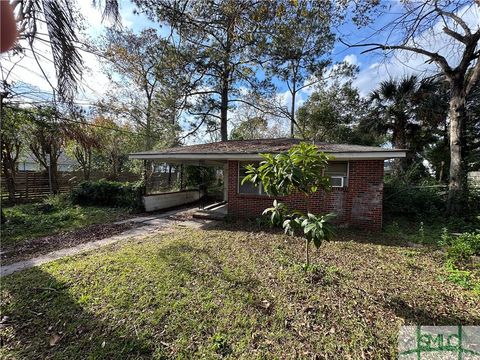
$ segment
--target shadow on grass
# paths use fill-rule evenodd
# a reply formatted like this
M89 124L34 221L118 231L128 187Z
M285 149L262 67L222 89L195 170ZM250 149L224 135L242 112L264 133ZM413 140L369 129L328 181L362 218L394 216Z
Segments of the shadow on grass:
M439 310L429 310L418 306L412 307L401 298L399 297L394 297L385 304L385 308L392 310L399 317L404 318L406 325L424 325L447 326L451 326L460 324L465 325L480 325L480 317L463 316L459 314L453 315L444 314Z
M381 245L385 246L396 247L413 248L403 237L382 231L378 232L373 232L353 227L346 228L336 226L333 241L346 242L350 242ZM206 224L201 227L202 230L215 230L236 232L240 231L275 234L284 234L283 230L279 228L273 228L268 225L254 220L235 219L231 220L223 221L213 224ZM424 248L428 248L427 244Z
M164 263L189 276L201 279L206 282L212 281L212 276L220 279L233 288L240 289L243 291L251 293L252 297L256 295L255 289L260 285L259 280L252 277L245 272L240 273L232 273L230 269L224 266L223 262L209 251L203 248L192 246L188 244L184 244L174 243L161 248L156 254Z
M418 247L414 247L406 240L400 236L383 231L379 232L372 232L360 229L348 228L342 228L337 231L337 234L334 239L335 241L346 242L353 242L362 244L369 244L386 246L390 247L394 247L422 249L422 248L427 249L432 246L425 244Z
M150 358L153 351L149 345L142 341L131 336L126 330L100 319L86 311L80 304L81 299L76 299L70 294L68 285L59 281L47 273L37 268L33 268L23 272L2 278L2 312L3 324L0 330L2 345L1 353L5 356L9 355L13 358L30 359L58 358L65 359L80 359L93 358L98 359L143 358Z
M256 219L229 218L228 218L228 216L226 219L213 222L214 223L206 223L200 227L203 230L216 230L230 232L246 231L249 232L258 232L277 233L282 234L283 230L279 228L272 228L268 223L261 222Z

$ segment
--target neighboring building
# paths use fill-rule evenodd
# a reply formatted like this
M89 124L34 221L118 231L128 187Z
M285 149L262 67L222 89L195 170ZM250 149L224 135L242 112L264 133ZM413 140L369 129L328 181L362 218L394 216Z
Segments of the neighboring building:
M37 160L32 154L27 154L25 157L18 161L18 171L43 171L44 169ZM64 153L61 153L58 160L57 166L57 170L61 172L71 172L75 170L78 165L76 161Z
M476 188L480 188L480 171L471 171L467 173L467 177L470 184L472 186Z
M384 163L384 174L387 175L392 175L393 173L393 160L391 159L386 159Z
M317 143L318 149L335 157L326 170L326 174L331 176L332 190L329 192L319 191L313 195L312 211L318 213L335 212L337 216L336 221L345 226L351 225L374 230L380 229L382 225L382 212L384 161L388 159L406 157L406 150L353 145ZM224 179L228 179L224 184L224 200L227 204L228 214L239 217L258 217L264 209L271 206L273 199L277 198L288 205L290 209L306 210L305 197L300 194L283 197L270 197L265 194L261 186L255 187L249 183L241 185L241 180L245 176L244 165L262 160L260 153L279 153L287 151L290 147L301 142L297 139L267 139L259 140L230 141L170 148L161 150L136 153L130 155L131 159L156 160L166 162L209 166L224 166ZM202 195L189 190L173 193L145 196L144 201L147 211L155 210L196 200Z

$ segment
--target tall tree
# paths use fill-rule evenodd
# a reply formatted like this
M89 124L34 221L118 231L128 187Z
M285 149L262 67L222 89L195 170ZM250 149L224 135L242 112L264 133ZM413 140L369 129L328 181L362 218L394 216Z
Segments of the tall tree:
M137 134L133 132L131 127L127 124L119 125L112 119L104 116L98 116L92 120L92 124L95 128L96 137L102 146L94 152L98 167L105 169L109 174L109 178L113 180L118 180L121 173L125 168L128 158L129 153L138 149L138 138Z
M396 148L409 150L407 158L395 159L394 172L398 175L403 174L407 168L411 164L415 154L420 152L431 138L433 131L446 117L444 103L436 91L440 83L427 79L420 80L417 76L408 76L399 80L391 79L381 82L377 89L370 94L372 112L364 125L371 130L383 135L391 134L391 143Z
M32 153L49 177L49 181L51 186L51 191L55 194L59 192L58 173L58 160L62 152L65 141L65 132L64 123L59 120L58 110L52 107L41 107L32 112L33 119L30 123L29 130L29 138L30 136L29 148Z
M25 131L26 125L29 120L29 113L19 108L11 107L3 107L1 114L1 120L2 118L0 133L1 159L2 173L6 182L10 202L15 202L15 194L16 190L15 181L15 176L17 172L17 161L21 153L22 147L26 146L26 137Z
M290 131L292 138L295 132L296 122L296 108L297 96L300 91L321 81L326 67L330 64L329 53L333 46L335 37L330 28L335 21L337 8L329 1L314 1L302 0L298 1L282 0L269 3L272 21L266 23L267 40L265 46L261 50L267 58L267 73L276 77L286 84L290 97L290 105L288 115L290 122Z
M109 61L106 68L108 75L117 85L117 91L112 95L106 105L110 107L116 107L117 113L126 116L128 120L132 121L144 135L146 150L150 150L164 131L164 126L179 119L171 119L175 114L175 103L167 103L173 99L168 96L173 88L177 86L173 77L175 59L171 44L166 40L161 38L154 29L145 29L137 35L130 30L116 30L112 29L106 34L104 55ZM175 95L180 97L180 93Z
M66 152L78 162L83 173L83 180L90 180L94 151L101 148L100 140L95 126L88 122L83 112L79 109L74 109L70 115L74 121L70 123L66 127L66 137L67 139L65 148Z
M247 118L232 130L231 135L231 140L241 140L256 139L265 138L268 131L268 122L266 118L260 117Z
M361 125L367 116L368 110L368 105L366 100L360 96L358 89L352 86L352 81L348 81L344 83L337 81L330 85L322 84L298 110L297 121L299 136L306 140L310 140L343 143L351 143L369 145L377 145L383 142L381 138L369 131L365 131Z
M141 10L146 12L151 18L168 24L181 45L186 51L181 52L189 59L191 72L188 96L194 103L187 108L190 114L199 118L199 122L194 129L203 124L209 125L212 131L218 130L216 125L219 121L220 139L225 142L228 138L228 111L235 104L243 101L240 96L239 87L243 85L252 88L258 88L253 69L257 59L252 49L260 38L259 33L264 7L261 2L253 0L200 0L196 1L182 0L172 0L146 1L134 0Z
M401 3L401 10L398 16L390 22L389 26L382 27L392 35L387 37L387 42L365 43L349 46L363 46L369 48L365 51L383 50L384 52L401 51L416 54L425 58L436 65L449 84L449 142L450 150L449 189L447 210L449 214L460 213L467 185L465 170L464 156L466 109L466 99L480 78L480 53L479 49L480 33L480 25L478 21L470 22L466 19L466 14L473 14L474 18L480 9L480 0L464 0L442 1L435 0L421 1L408 0ZM443 49L447 49L448 53L442 52L437 39L440 33L443 37ZM455 53L457 56L448 56Z
M276 138L288 136L283 126L282 119L273 114L269 113L262 99L260 98L249 98L249 104L242 104L236 108L234 115L232 118L233 128L230 134L230 140L236 140L259 139L272 138ZM251 106L250 103L255 104L255 106Z

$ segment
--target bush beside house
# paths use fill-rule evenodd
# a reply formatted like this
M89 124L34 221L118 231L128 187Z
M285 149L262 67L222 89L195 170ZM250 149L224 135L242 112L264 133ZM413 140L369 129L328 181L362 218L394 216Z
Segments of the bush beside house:
M116 207L126 207L137 210L142 208L142 204L143 182L139 181L137 182L125 183L103 180L97 181L85 181L80 183L78 187L72 191L71 196L72 201L76 204L83 205L111 206Z

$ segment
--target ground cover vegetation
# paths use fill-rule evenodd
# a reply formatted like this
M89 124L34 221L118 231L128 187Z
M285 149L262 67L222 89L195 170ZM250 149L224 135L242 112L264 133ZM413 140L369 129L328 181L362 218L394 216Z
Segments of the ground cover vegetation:
M3 358L81 358L86 354L95 357L167 358L179 357L272 358L286 355L306 357L316 354L325 356L395 358L397 332L400 325L423 323L446 325L453 323L477 324L480 318L478 296L447 280L441 252L406 247L389 235L338 234L334 241L323 243L321 251L312 251L312 266L306 273L303 268L304 252L297 240L279 232L267 232L253 224L231 224L226 228L198 230L178 229L170 233L156 235L144 241L119 244L92 254L78 256L12 275L2 280L2 315L8 317L2 329L4 344L1 350ZM365 267L365 257L369 257L369 264Z
M80 206L75 204L66 196L53 196L37 203L23 204L3 208L7 219L2 225L1 234L2 258L8 257L10 261L15 252L15 259L20 254L47 252L53 248L59 248L69 246L63 241L58 241L58 244L51 244L54 239L48 239L49 236L89 227L96 224L108 224L126 217L129 213L128 208L97 206ZM86 242L90 237L86 231L82 236ZM104 232L108 233L108 229L104 228ZM71 232L70 237L75 238ZM110 232L115 229L109 228ZM102 227L98 227L97 232Z

